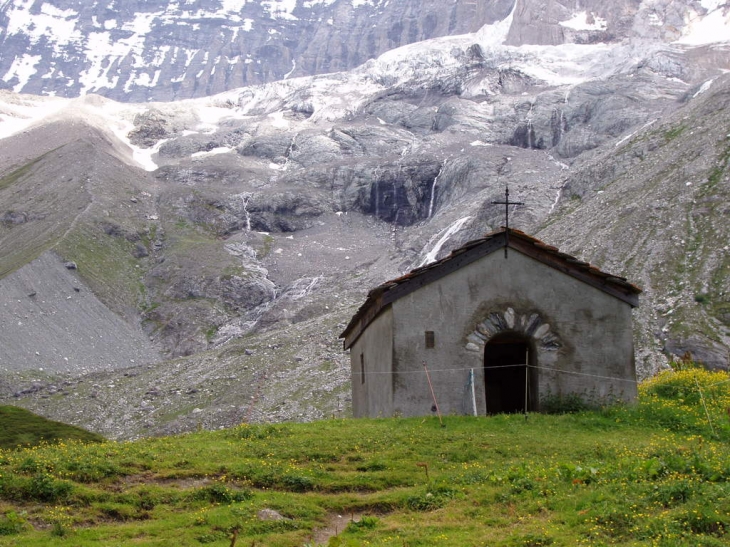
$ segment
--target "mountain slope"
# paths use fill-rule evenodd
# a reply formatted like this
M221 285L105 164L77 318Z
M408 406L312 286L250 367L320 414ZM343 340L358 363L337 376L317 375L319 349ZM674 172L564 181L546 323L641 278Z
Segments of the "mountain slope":
M590 165L571 174L563 188L568 197L580 205L568 203L538 235L565 247L568 252L577 252L609 271L621 272L640 285L644 292L637 318L642 330L639 340L642 357L649 360L652 352L663 351L677 356L688 352L711 367L728 368L730 340L730 255L727 243L730 239L728 216L730 212L730 78L723 76L687 96L686 101L678 111L617 142L612 148L604 151Z
M25 269L51 260L50 252L77 264L78 289L91 291L106 308L105 321L125 320L130 330L116 329L128 348L138 343L140 356L93 353L79 369L49 360L40 372L34 351L17 343L5 382L4 393L18 403L117 438L258 420L310 419L349 412L348 357L340 351L337 336L371 287L448 253L450 249L504 224L503 208L493 205L508 184L512 197L526 204L510 212L510 224L645 288L636 318L637 365L643 377L688 351L711 366L728 368L726 210L728 181L727 104L729 43L693 44L694 30L712 22L725 24L727 11L720 4L676 4L673 9L709 10L707 16L684 25L679 42L616 40L606 35L597 4L578 18L559 3L546 2L560 30L536 36L538 42L558 37L556 45L508 45L516 23L534 20L535 6L528 2L474 33L433 39L391 50L351 71L297 78L233 90L207 98L164 103L124 104L92 95L72 100L1 93L0 263L9 285ZM658 20L628 2L611 20L635 33ZM71 339L82 339L91 314L67 320ZM19 312L5 306L0 322L15 323ZM22 285L12 285L18 300L29 299Z
M4 406L0 408L0 447L4 450L10 450L15 449L19 446L35 446L43 443L77 441L89 443L104 441L102 437L66 424L50 421L16 407Z

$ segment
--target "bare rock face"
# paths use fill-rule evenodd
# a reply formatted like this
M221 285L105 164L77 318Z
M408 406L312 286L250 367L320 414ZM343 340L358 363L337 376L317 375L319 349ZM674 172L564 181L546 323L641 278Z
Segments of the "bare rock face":
M218 0L198 0L193 4L168 1L110 0L84 5L68 0L51 0L30 5L8 1L0 7L0 72L2 85L19 92L73 96L92 92L123 101L169 100L210 95L229 89L275 81L287 77L348 70L393 48L438 36L467 33L506 17L512 8L512 0L494 0L476 3L465 0L453 1L445 10L442 0L405 0L397 2L336 0L332 2L298 2L293 6L261 1L223 3Z
M619 140L616 145L597 154L568 175L562 190L566 198L560 218L539 232L539 237L555 242L568 251L581 255L609 271L621 271L643 289L642 303L635 313L639 368L652 370L665 357L681 357L687 352L711 368L730 369L730 339L728 265L728 228L726 206L730 189L730 138L727 131L730 80L725 76L714 81L715 87L688 93L676 112L648 124L644 129ZM619 208L610 214L605 214L608 203Z
M578 5L571 0L542 0L533 2L516 2L513 21L507 41L512 45L534 44L539 45L557 45L567 43L584 44L614 42L628 37L661 42L672 42L681 38L683 29L688 23L688 18L700 16L707 13L707 8L698 2L676 2L672 0L659 0L649 3L633 0L620 0L609 2L598 0L581 1Z
M533 44L546 45L556 45L566 43L584 43L609 42L627 36L641 2L634 0L621 0L609 3L598 0L590 0L580 3L580 9L576 9L576 3L569 0L544 0L537 2L518 2L514 14L514 23L510 30L508 41L511 45Z
M665 346L665 350L671 355L679 357L686 356L695 361L701 363L708 368L722 370L730 370L730 357L727 347L710 337L699 333L694 333L687 337L668 339Z
M167 121L159 111L150 110L135 118L135 129L129 135L130 143L146 148L153 146L156 142L168 136Z
M590 0L578 3L571 0L455 0L446 4L441 0L401 0L397 2L340 0L282 3L259 0L226 2L206 0L183 4L169 0L105 0L91 4L62 0L29 3L8 1L0 9L0 86L20 92L71 97L94 92L121 101L171 100L205 96L240 87L255 85L292 77L346 71L395 48L436 37L464 34L512 16L506 44L517 46L527 44L543 45L609 43L635 38L665 42L676 41L690 22L708 11L699 2L663 0L647 3L636 0L609 2Z

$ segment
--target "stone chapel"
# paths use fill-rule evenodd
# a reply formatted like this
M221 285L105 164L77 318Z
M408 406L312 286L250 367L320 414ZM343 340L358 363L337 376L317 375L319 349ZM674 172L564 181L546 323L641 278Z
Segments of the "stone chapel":
M518 230L504 228L454 250L449 256L374 288L341 335L351 357L353 414L357 417L430 415L437 407L442 414L485 414L539 411L545 398L573 395L596 402L632 401L637 394L632 327L632 308L638 306L640 289L625 279L604 272Z

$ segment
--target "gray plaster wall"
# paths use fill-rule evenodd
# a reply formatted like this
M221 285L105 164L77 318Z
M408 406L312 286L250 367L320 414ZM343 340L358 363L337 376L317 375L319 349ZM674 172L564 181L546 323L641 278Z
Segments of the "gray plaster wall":
M387 308L379 314L351 347L352 395L353 413L354 417L368 417L389 416L393 415L393 380L392 369L393 347L393 319L392 308Z
M635 369L630 305L517 251L510 249L508 259L500 252L493 253L399 299L392 304L394 339L393 414L406 416L431 414L434 403L423 367L427 363L440 411L444 414L472 413L471 394L467 387L470 368L474 370L476 403L479 415L486 412L483 363L485 346L492 337L503 332L516 332L528 339L536 361L538 400L548 395L564 395L572 393L600 402L612 399L631 401L636 397ZM434 331L435 348L426 349L425 331Z

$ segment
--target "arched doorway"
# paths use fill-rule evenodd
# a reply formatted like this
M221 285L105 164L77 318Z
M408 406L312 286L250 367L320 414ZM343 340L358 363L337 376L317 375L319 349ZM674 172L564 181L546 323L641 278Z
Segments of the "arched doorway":
M535 350L534 345L528 337L520 333L514 332L502 332L491 339L484 346L484 373L487 414L510 413L520 413L536 410L537 406L537 370L535 366Z

